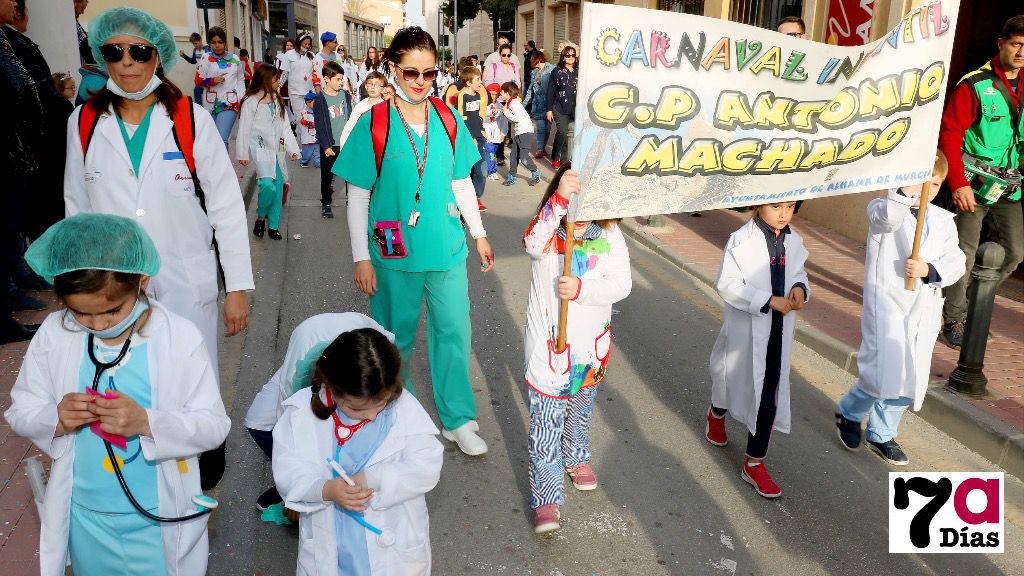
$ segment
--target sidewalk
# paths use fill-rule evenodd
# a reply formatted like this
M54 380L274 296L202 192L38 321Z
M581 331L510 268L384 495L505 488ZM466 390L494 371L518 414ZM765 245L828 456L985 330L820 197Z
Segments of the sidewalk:
M991 329L995 337L988 343L984 369L988 382L988 395L977 399L958 395L945 388L949 375L956 366L959 353L940 341L935 348L928 397L919 415L1017 477L1024 477L1024 330L1024 304L997 295ZM807 266L812 290L811 303L798 317L797 339L852 374L856 374L856 356L860 341L861 295L865 249L863 244L852 241L824 227L797 217L792 225L802 236L810 254ZM646 218L629 218L623 221L623 229L627 234L707 284L713 286L729 234L739 228L750 218L750 214L720 210L703 213L699 218L685 214L666 215L664 227L654 228L646 226Z

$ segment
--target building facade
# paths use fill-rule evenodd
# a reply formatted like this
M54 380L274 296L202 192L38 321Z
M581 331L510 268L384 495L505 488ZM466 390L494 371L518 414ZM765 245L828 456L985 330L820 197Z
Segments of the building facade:
M846 9L845 18L859 18L859 24L849 31L854 40L843 44L861 44L879 39L904 17L919 0L680 0L613 0L606 3L693 14L740 22L772 29L783 17L794 15L802 17L807 26L807 39L825 43L831 37L835 44L837 29L828 27L836 15L828 13L834 5ZM962 0L949 72L949 90L966 73L980 66L996 54L996 40L1004 21L1022 12L1020 3L988 0ZM516 50L521 53L526 41L532 39L550 58L559 41L565 39L580 44L581 0L518 0L516 24ZM847 195L810 200L802 205L800 216L829 227L854 240L863 241L867 234L866 205L881 193Z

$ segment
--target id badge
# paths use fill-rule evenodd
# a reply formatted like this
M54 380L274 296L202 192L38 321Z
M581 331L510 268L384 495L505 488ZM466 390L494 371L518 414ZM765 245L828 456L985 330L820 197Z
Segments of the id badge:
M411 212L408 222L408 226L413 227L417 225L420 214L419 212L415 210Z

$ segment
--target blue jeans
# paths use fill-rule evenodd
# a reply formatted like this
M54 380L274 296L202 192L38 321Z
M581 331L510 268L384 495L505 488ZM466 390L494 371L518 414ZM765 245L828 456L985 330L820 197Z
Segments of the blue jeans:
M487 170L487 175L489 175L497 172L496 159L496 153L501 145L497 143L486 142L485 147L485 158Z
M564 484L565 468L589 463L591 459L589 434L595 398L599 385L580 390L570 399L557 399L545 396L531 389L529 393L531 422L528 442L530 463L529 468L529 479L531 491L531 508L535 509L546 504L564 504Z
M320 168L320 147L316 142L311 144L306 144L301 146L301 150L300 163L303 165L309 165L311 162L316 168Z
M864 416L869 414L867 430L867 439L872 442L883 443L893 439L897 436L897 429L901 418L907 407L913 404L913 398L901 397L897 399L879 399L869 395L855 385L851 389L839 402L839 411L845 418L859 423L863 420Z
M246 428L250 435L258 446L265 454L268 458L272 458L273 440L272 431L266 431Z
M226 148L228 148L228 144L233 127L237 117L235 110L225 110L213 116L216 127L224 143Z
M545 151L546 143L548 137L550 124L546 117L542 117L534 119L536 139L535 151L539 153Z
M193 93L193 99L195 103L202 104L203 102L204 89L202 87L196 86Z
M484 193L486 181L486 175L484 171L486 154L486 142L482 139L477 139L478 150L482 159L471 168L471 176L477 199L481 198Z

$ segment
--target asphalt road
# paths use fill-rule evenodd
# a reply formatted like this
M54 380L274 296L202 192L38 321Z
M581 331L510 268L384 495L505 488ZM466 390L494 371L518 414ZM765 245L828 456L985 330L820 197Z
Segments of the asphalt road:
M773 502L761 498L738 476L746 435L735 421L728 423L733 442L720 449L702 439L710 388L707 360L720 325L720 303L713 293L646 249L630 242L634 279L633 294L615 306L613 355L608 376L598 396L592 436L599 490L582 494L569 488L561 532L538 538L532 532L526 464L528 417L521 345L530 270L519 239L543 190L521 181L510 189L488 181L485 222L497 259L496 271L483 275L472 256L469 263L474 335L472 373L482 434L491 447L484 457L468 458L447 442L441 482L428 496L435 574L636 575L946 574L955 575L1024 574L1024 546L1022 540L1024 489L1019 481L1006 477L1007 536L1005 554L890 555L887 550L887 465L865 449L852 454L840 448L832 420L835 400L851 385L851 377L800 345L795 346L793 379L793 434L776 436L767 462L784 495ZM343 195L336 195L334 221L320 218L317 170L293 167L293 188L282 226L285 241L252 239L257 276L252 322L247 335L223 343L224 394L233 423L229 444L229 469L216 494L221 504L211 522L211 575L294 574L297 529L260 523L253 501L272 481L270 464L247 435L242 420L249 403L282 360L292 328L310 315L330 311L369 311L366 297L354 288ZM912 460L910 471L994 470L992 465L912 414L905 417L901 438ZM419 399L434 414L425 357L415 360ZM802 313L814 314L814 300ZM423 333L416 349L426 349Z

